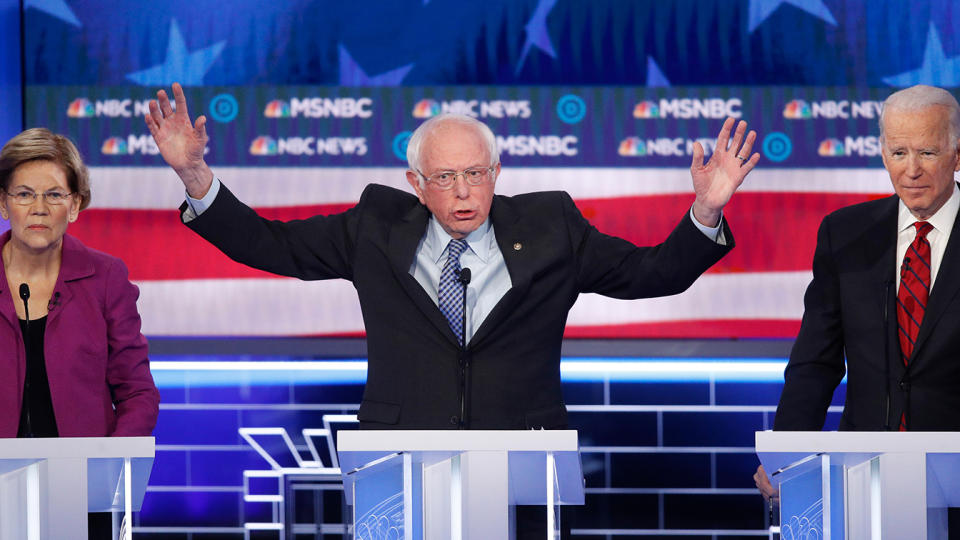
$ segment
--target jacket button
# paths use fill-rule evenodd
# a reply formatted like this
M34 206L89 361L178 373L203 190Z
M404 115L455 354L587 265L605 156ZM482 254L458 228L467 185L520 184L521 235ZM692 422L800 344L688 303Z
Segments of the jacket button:
M450 419L450 424L454 425L458 425L459 421L459 418L456 416L451 416Z
M902 391L907 392L911 391L910 390L910 383L905 381L900 381L899 383L899 387Z

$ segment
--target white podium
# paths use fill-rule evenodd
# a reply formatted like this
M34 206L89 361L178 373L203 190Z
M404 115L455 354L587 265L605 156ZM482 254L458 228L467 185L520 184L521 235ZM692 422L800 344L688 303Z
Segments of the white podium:
M339 464L343 473L346 502L353 506L354 539L381 538L401 538L405 540L457 539L461 540L514 539L513 506L518 505L547 505L547 537L553 537L559 525L559 505L584 504L584 486L577 435L575 430L505 431L402 431L340 431L338 445Z
M960 433L939 432L756 432L756 451L773 484L781 488L781 538L800 538L816 537L826 540L897 539L901 538L947 540L947 507L960 507Z
M116 437L112 438L64 438L0 439L0 540L34 540L87 539L87 512L124 511L127 522L127 538L132 524L129 513L140 509L155 455L154 437Z

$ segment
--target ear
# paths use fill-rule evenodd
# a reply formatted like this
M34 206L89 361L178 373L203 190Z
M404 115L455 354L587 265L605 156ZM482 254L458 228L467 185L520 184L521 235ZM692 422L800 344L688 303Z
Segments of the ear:
M493 173L494 174L493 183L495 185L501 171L501 164L498 162L495 166Z
M74 201L70 203L70 209L68 215L68 222L72 223L76 221L78 217L79 211L79 206L80 206L79 202Z
M406 177L408 182L413 188L421 204L426 204L424 199L422 187L420 185L420 176L415 172L411 170L406 170Z
M955 151L955 164L954 171L960 171L960 137L958 137L957 143L954 149Z

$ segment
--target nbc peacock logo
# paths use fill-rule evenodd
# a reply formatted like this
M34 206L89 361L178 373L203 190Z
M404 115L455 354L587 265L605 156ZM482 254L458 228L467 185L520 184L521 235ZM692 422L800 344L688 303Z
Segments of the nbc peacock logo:
M433 99L423 99L416 103L412 113L414 118L423 119L430 118L440 113L441 111L441 105Z
M656 118L660 117L660 111L658 105L651 101L643 101L636 104L633 111L633 117L639 119Z
M634 136L632 137L628 137L621 141L618 148L618 155L628 157L645 156L646 154L646 147L643 141L638 137Z
M812 111L810 105L803 100L792 100L786 104L783 110L783 117L787 119L808 119L812 118Z
M290 105L288 102L281 100L271 100L266 106L264 112L264 116L268 118L288 118L292 117L292 113Z
M278 145L276 140L268 136L259 136L251 142L249 149L249 154L257 156L272 156L278 154Z
M827 157L844 156L845 152L843 142L835 138L829 138L824 140L819 144L818 153L821 156Z
M67 111L68 117L75 118L89 118L95 116L95 107L87 98L75 98L70 104Z
M128 154L128 148L127 141L119 137L111 137L104 141L101 147L101 153L105 155L119 155Z

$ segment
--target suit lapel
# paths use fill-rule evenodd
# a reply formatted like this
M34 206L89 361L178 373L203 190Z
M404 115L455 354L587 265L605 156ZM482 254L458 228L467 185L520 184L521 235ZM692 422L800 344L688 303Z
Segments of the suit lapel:
M899 199L895 196L887 198L887 203L880 207L878 213L874 216L877 227L865 235L864 242L867 249L866 258L873 261L873 267L868 273L876 277L875 283L876 297L881 300L877 303L878 314L883 322L884 337L886 341L885 350L887 354L886 362L891 363L898 374L904 370L898 337L897 307L896 303L897 289L895 269L897 264L896 257L897 217Z
M535 247L532 243L534 239L529 230L520 219L520 215L514 207L511 200L502 196L494 196L490 215L497 243L511 279L511 287L494 307L474 334L469 344L471 348L478 346L514 309L524 297L530 284L533 270L532 257Z
M947 246L938 270L938 279L933 286L919 331L910 364L912 368L912 358L918 358L918 354L938 323L940 319L957 294L960 289L960 280L952 279L960 270L960 219L955 219Z
M388 253L391 269L396 279L402 286L415 305L438 330L453 343L459 346L459 342L439 309L416 279L409 271L414 261L417 247L425 232L429 218L429 213L423 205L417 205L392 227L389 236Z

